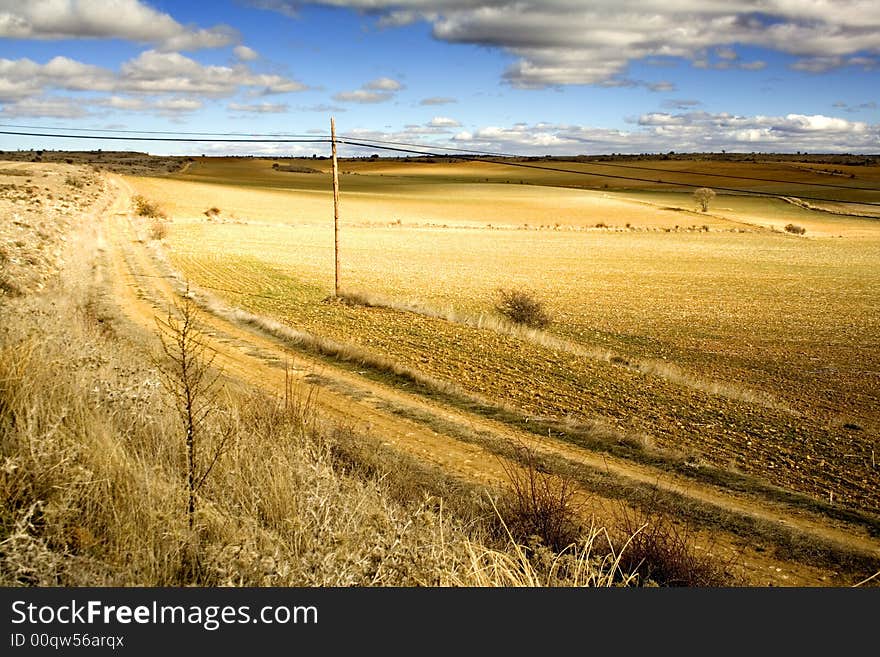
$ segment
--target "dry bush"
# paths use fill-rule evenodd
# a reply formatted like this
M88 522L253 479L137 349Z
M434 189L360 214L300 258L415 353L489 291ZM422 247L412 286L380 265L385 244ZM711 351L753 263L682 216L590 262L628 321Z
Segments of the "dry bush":
M805 228L798 225L792 223L788 223L784 228L785 231L789 233L796 234L800 235L805 234L806 230Z
M152 201L141 195L137 195L132 198L135 208L136 215L148 218L161 219L167 218L165 213L164 213L156 202Z
M507 479L507 489L498 504L498 513L512 539L520 543L534 542L534 537L542 545L558 553L578 542L583 530L581 519L583 506L578 500L576 487L570 479L549 474L542 466L539 455L530 447L521 444L516 446L516 461L500 460Z
M678 524L667 515L649 505L647 510L629 511L624 507L618 512L612 536L619 541L627 541L627 546L621 555L620 564L623 571L638 573L643 583L651 583L666 587L721 587L733 585L735 577L731 572L731 564L711 555L708 549L700 555L694 546L694 538L688 526Z
M150 239L158 241L165 239L167 236L168 231L166 223L157 219L152 222L149 227L149 235Z
M499 297L495 307L496 311L514 323L535 328L541 328L546 326L550 323L551 319L544 306L544 302L538 299L532 292L521 289L502 289L498 291Z
M693 194L702 212L707 212L711 201L716 195L715 191L709 188L703 187L695 190Z

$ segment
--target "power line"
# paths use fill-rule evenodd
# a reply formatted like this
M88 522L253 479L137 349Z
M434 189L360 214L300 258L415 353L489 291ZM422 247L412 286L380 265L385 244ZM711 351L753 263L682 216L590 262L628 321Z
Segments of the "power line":
M248 138L244 139L211 137L207 138L183 137L148 137L105 135L86 135L9 131L0 131L0 134L23 136L80 139L135 141L170 142L257 143L331 143L332 139L322 138ZM479 159L478 161L505 166L582 175L602 178L652 183L691 188L698 188L704 186L699 184L664 180L659 178L653 179L593 172L557 167L547 167L518 162ZM442 157L473 161L481 152L476 151L469 155L442 154L429 151L402 148L368 143L346 139L338 139L337 143L360 147L443 158ZM798 195L799 199L824 202L874 206L880 206L879 202L846 200ZM738 194L775 198L783 195L744 189L715 186L714 189ZM863 191L880 191L869 189Z
M91 132L162 135L193 135L216 136L222 137L227 136L266 137L280 138L284 137L315 138L329 139L330 135L316 135L289 133L257 133L227 132L223 133L207 132L162 131L116 129L61 127L25 125L19 124L8 124L0 123L0 127L23 129L44 130L60 130L78 132Z
M207 138L179 137L147 137L104 135L97 136L93 135L58 134L28 132L8 131L0 130L0 134L78 139L138 141L167 142L207 142L240 143L330 143L328 138L286 139L273 138L269 139L247 139L211 137Z
M344 143L348 145L436 157L443 157L496 164L506 166L590 176L595 177L662 184L692 188L699 188L704 186L699 184L653 179L589 172L579 170L556 167L546 167L518 162L478 159L472 156L456 155L445 155L432 152L376 145L348 140L339 140L339 143ZM797 198L814 201L875 206L880 207L880 202L858 201L835 199L798 195ZM714 189L733 193L776 198L783 195L744 189L714 186Z
M829 183L798 181L792 181L726 174L684 170L663 170L645 166L604 162L591 160L583 163L592 166L599 166L650 171L674 175L678 174L713 177L785 184L791 184L849 190L880 192L880 188L833 184ZM458 148L443 147L443 151L452 151L494 157L521 158L526 156L507 153ZM357 139L363 142L404 146L412 146L418 148L433 148L433 146L413 143L370 139L351 138L342 136L341 139Z
M164 135L169 138L163 141L234 141L217 139L194 140L170 138L175 135L218 137L248 137L242 143L330 143L330 135L308 135L292 133L243 133L229 132L225 133L203 132L161 131L90 128L68 128L14 124L0 124L0 127L5 127L42 130L65 130L79 132L98 132L155 135ZM880 192L880 188L817 182L783 180L741 175L706 172L687 170L662 170L641 165L605 162L592 160L583 163L589 166L597 166L658 172L670 175L686 175L783 184L795 184L804 186L857 191ZM366 138L342 135L339 140L349 140L369 143L371 148L373 144L384 144L398 146L409 146L421 149L435 148L435 146L416 143ZM526 156L511 153L454 147L442 147L444 152L449 151L484 156L508 158L521 158ZM20 134L28 136L47 136L41 133L9 133L0 131L0 134ZM66 136L77 138L77 135L57 135L53 133L48 136ZM288 140L288 138L302 139L302 142ZM272 138L270 140L254 139L263 137Z

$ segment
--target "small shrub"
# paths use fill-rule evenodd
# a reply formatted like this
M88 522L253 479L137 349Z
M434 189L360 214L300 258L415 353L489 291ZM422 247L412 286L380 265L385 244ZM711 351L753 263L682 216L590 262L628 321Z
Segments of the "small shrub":
M805 228L798 225L792 223L788 223L784 228L785 231L793 234L797 234L801 235L805 234L806 230Z
M499 501L498 512L512 538L519 543L534 543L536 537L538 543L556 552L560 552L578 541L582 533L581 508L574 483L568 479L551 475L545 471L535 450L524 445L517 445L517 464L502 459L501 465L505 473L508 485L508 494Z
M731 571L733 564L712 556L708 550L699 554L694 546L694 537L687 525L679 526L667 515L653 508L636 512L627 511L624 507L617 515L616 528L616 540L628 543L621 556L620 565L624 572L637 572L644 582L649 582L666 587L727 587L737 578Z
M149 235L152 240L163 240L167 235L167 225L160 220L156 219L151 224L149 230Z
M65 184L74 188L79 189L83 188L84 184L83 180L75 176L68 175L65 180Z
M132 199L135 205L135 210L137 215L149 218L162 219L166 218L165 214L156 203L140 195L136 195Z
M550 323L550 318L544 307L544 303L538 299L529 291L518 289L500 289L499 293L500 297L495 307L498 312L514 323L537 328L543 327Z
M221 211L218 207L213 206L203 213L210 219L211 219L220 215Z

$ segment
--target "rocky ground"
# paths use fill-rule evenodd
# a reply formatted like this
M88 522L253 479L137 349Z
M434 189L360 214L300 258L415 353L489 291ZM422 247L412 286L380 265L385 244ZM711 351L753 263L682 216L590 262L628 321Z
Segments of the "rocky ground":
M90 166L47 163L23 163L4 161L0 163L0 302L41 290L49 278L58 272L62 264L62 248L72 224L84 213L98 210L107 190L102 178Z

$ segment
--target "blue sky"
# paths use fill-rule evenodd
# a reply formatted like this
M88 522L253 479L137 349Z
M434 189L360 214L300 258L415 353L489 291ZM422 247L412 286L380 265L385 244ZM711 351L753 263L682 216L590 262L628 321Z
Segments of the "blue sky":
M326 0L320 3L285 0L217 0L211 3L147 0L0 0L0 124L82 129L327 134L331 114L341 135L525 154L697 151L880 152L880 4L874 0L541 0ZM223 153L310 154L327 146L119 143L115 146L159 153ZM0 148L112 148L107 143L1 135Z

